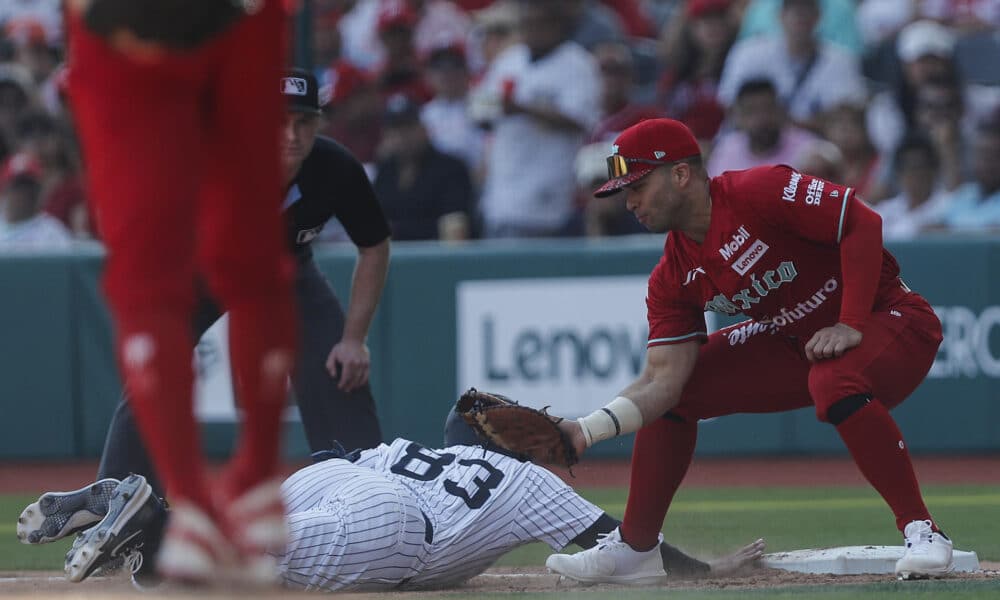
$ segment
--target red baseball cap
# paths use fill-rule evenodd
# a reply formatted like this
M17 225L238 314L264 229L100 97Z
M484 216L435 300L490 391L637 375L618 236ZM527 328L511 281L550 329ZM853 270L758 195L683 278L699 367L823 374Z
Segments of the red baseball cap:
M701 155L701 150L694 136L688 127L679 121L667 118L643 120L621 133L616 139L612 148L612 155L607 158L608 166L609 180L593 194L600 198L610 196L643 177L659 166L667 165L680 160Z

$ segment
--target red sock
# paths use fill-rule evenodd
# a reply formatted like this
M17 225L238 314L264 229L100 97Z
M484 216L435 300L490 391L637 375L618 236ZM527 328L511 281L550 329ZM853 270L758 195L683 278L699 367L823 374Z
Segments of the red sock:
M697 424L676 422L662 417L640 429L636 436L632 457L629 493L624 517L620 530L623 539L636 550L647 550L656 546L661 528L672 499L685 475L692 459L697 439Z
M886 407L880 402L874 399L837 426L837 430L863 475L885 500L895 515L897 527L901 532L910 521L931 519L922 498L909 454L905 447L901 433Z
M293 361L296 326L290 295L287 300L274 298L246 302L229 308L229 340L233 372L236 379L236 389L243 415L239 446L233 460L226 484L231 494L237 494L275 475L278 470L281 434L281 418L288 396L287 380Z
M193 396L192 341L189 318L181 311L118 315L119 337L119 358L128 391L129 401L144 441L159 475L163 480L171 498L182 498L206 510L211 511L198 429L193 412Z

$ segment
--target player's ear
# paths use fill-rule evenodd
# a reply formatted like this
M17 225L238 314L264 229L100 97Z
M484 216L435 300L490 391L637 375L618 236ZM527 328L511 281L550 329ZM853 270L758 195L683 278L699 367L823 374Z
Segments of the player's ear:
M680 162L675 164L671 167L670 174L673 185L677 188L685 188L691 179L692 171L690 165L684 162Z

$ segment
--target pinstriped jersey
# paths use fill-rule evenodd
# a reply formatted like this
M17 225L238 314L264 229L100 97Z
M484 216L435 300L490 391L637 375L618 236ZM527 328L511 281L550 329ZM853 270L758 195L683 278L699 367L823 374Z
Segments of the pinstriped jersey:
M387 474L392 480L409 489L434 525L434 536L424 567L408 584L412 586L439 586L455 584L482 572L505 553L521 545L537 541L544 542L555 550L561 549L595 522L604 511L582 498L555 475L543 468L477 447L457 446L432 450L405 439L396 439L391 443L363 452L358 463Z
M554 474L540 467L477 447L457 446L434 450L405 439L398 439L363 453L352 467L365 470L398 489L403 489L427 521L422 553L415 548L402 553L384 544L371 544L369 539L387 539L381 530L401 531L400 527L390 526L391 517L382 518L377 527L331 540L338 544L335 553L353 552L354 545L371 565L402 566L394 561L413 552L417 557L410 574L404 570L371 570L355 561L348 565L353 572L364 571L361 576L329 572L320 577L310 573L302 538L315 535L289 518L294 562L286 558L285 563L291 565L285 576L290 583L310 579L326 589L352 589L370 585L367 573L393 574L401 588L440 587L457 584L483 571L505 553L521 545L541 540L557 551L588 528L604 511L580 497ZM324 464L351 464L337 459L304 468L286 481L285 490L289 511L320 502L351 506L371 502L372 478L366 478L363 486L350 487L332 477L342 478L344 473L324 470ZM318 551L317 570L348 567L346 561L331 561ZM340 587L322 583L335 581ZM324 474L332 478L323 482ZM306 471L315 476L304 477Z

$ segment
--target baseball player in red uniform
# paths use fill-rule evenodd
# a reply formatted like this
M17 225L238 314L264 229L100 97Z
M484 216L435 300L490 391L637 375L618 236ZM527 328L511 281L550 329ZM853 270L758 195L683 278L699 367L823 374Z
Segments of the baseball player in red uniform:
M698 420L741 412L766 413L813 406L819 419L834 426L862 473L890 506L907 547L895 570L902 577L941 575L952 568L952 544L932 519L923 501L903 437L888 411L899 404L924 380L942 339L940 322L926 301L902 282L896 260L882 246L880 217L855 196L855 190L777 165L707 177L696 141L686 126L669 118L643 121L619 135L608 160L610 180L595 194L600 197L622 192L627 208L652 232L668 232L663 256L650 276L647 296L649 339L644 373L607 406L583 418L562 424L580 451L606 438L636 431L628 502L622 526L599 547L573 555L552 555L547 564L553 571L588 582L641 582L663 571L656 547L665 515L695 450ZM749 320L708 335L703 311L748 315Z
M104 286L117 329L117 353L138 425L159 474L164 478L174 508L157 565L166 577L197 582L233 575L242 581L273 580L273 564L265 549L285 543L285 529L277 468L280 437L279 426L295 344L295 322L291 286L292 265L285 243L280 201L283 181L278 138L285 115L285 101L274 89L284 66L286 12L280 0L71 0L66 4L71 58L69 93L86 160L88 184L98 225L108 250ZM204 274L212 293L230 314L230 346L244 419L240 444L219 485L208 485L192 407L191 317L195 304L195 271ZM146 499L136 494L122 510L139 509Z

